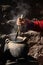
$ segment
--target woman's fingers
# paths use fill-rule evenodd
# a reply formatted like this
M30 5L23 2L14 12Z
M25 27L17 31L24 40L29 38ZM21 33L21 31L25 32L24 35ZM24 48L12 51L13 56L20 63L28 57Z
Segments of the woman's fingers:
M18 18L16 23L17 25L21 25L22 20L20 19L22 18Z
M17 21L17 25L20 25L25 24L25 20L20 18L18 18Z

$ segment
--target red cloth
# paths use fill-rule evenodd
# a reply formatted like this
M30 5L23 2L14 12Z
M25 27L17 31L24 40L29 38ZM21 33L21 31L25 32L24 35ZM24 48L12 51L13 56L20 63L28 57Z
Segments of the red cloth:
M43 31L43 20L37 21L39 20L32 22L34 23L34 27L37 27L35 28L38 32L39 29L39 31Z

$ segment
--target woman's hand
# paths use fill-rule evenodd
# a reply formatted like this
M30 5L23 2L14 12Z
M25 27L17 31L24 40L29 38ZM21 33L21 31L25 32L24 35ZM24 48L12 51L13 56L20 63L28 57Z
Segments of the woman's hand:
M22 18L23 19L19 18L18 17L16 24L18 25L22 25L26 24L26 21Z
M31 20L28 19L18 18L16 23L19 27L20 25L20 31L25 32L29 30L31 28L32 28L31 24L32 26Z

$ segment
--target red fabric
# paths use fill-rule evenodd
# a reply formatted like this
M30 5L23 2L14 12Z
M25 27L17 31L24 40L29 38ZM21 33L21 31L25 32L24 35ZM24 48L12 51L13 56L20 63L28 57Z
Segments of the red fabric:
M43 20L37 21L39 20L33 22L35 27L38 26L38 29L37 30L41 29L39 30L42 31L43 31Z

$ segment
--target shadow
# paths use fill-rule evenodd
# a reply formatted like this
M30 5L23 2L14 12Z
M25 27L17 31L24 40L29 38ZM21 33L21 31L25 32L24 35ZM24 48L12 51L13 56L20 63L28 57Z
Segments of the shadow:
M15 58L11 56L7 51L3 56L0 62L0 65L39 65L37 60L34 58L30 56L28 56L20 58ZM9 60L11 61L8 61Z

